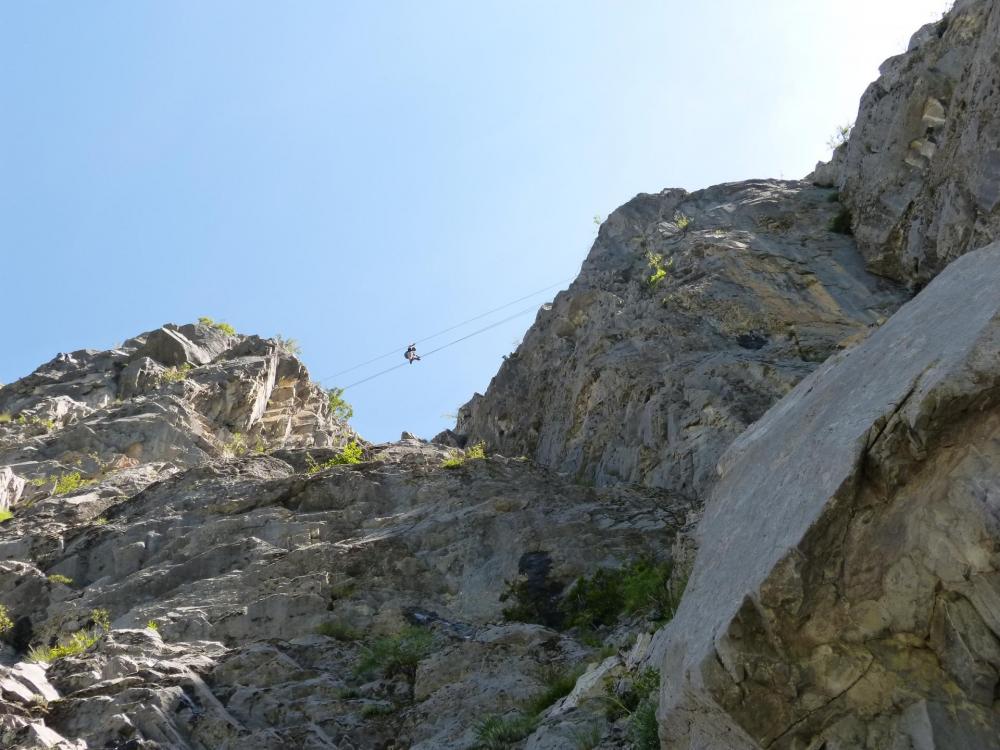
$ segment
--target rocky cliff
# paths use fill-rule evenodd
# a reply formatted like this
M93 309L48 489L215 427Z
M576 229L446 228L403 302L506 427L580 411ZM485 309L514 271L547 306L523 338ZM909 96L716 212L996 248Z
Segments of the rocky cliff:
M842 185L845 203L852 213L854 230L860 248L872 271L920 288L959 255L983 246L1000 235L1000 84L997 55L1000 48L1000 6L987 0L958 0L950 13L936 23L924 27L913 36L907 52L883 63L880 78L865 92L852 136L836 159L839 163L829 176Z
M960 0L943 19L920 30L865 94L851 139L805 181L755 181L635 197L605 221L576 281L547 306L486 391L462 407L456 427L435 440L370 445L332 414L326 395L287 346L211 325L165 326L109 350L66 353L0 391L0 742L10 748L268 748L467 748L696 750L1000 748L1000 525L1000 255L998 205L1000 1Z
M678 614L660 638L666 643L662 711L664 748L1000 748L1000 718L995 700L1000 683L1000 560L997 556L1000 491L1000 247L998 243L958 259L862 345L828 360L731 446L720 467L721 475L698 531L701 549Z
M836 191L801 182L754 181L720 186L690 194L679 189L637 197L613 213L604 224L577 280L541 312L516 352L504 363L487 392L462 407L456 430L508 454L525 454L559 471L604 485L626 482L657 486L696 498L713 482L716 461L726 446L818 364L840 348L850 345L891 314L906 297L900 288L867 272L851 237L830 230L841 209Z
M208 326L167 326L108 351L65 354L0 391L4 520L0 526L0 736L9 748L465 748L490 732L510 734L502 715L520 706L521 737L533 732L540 747L560 746L598 710L559 719L576 676L593 660L608 680L627 675L646 647L654 610L638 599L630 617L597 617L592 628L566 621L589 611L564 605L569 584L597 573L605 584L623 567L642 572L649 597L668 595L670 546L687 513L683 502L658 489L595 489L567 481L525 459L457 452L413 439L376 447L363 442L330 414L326 396L279 342L226 334ZM481 725L493 713L499 729Z

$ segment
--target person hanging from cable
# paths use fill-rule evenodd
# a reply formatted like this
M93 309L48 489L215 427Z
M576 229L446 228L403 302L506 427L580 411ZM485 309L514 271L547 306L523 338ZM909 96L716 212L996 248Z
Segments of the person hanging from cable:
M414 361L420 361L421 357L416 353L415 343L411 343L406 350L404 356L411 366Z

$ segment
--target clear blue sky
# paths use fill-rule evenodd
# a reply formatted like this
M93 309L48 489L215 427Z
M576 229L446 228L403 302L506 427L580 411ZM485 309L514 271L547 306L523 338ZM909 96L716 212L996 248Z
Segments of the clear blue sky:
M827 153L825 143L837 124L853 120L859 97L885 57L903 51L910 33L945 10L944 0L841 0L835 3L782 0L647 1L259 2L244 0L67 3L7 2L0 7L0 283L4 305L0 382L11 382L61 351L106 347L144 330L205 315L229 321L241 331L297 338L313 377L320 378L575 274L595 235L594 215L604 216L635 194L676 186L690 189L752 177L800 177ZM481 391L534 317L529 314L434 356L349 391L358 431L372 440L396 438L403 428L430 438L476 390ZM339 381L403 361L400 354Z

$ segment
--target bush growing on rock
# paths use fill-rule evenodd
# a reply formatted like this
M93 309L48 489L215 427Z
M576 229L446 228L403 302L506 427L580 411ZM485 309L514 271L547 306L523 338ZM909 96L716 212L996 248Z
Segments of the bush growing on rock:
M249 450L247 441L244 435L239 432L234 432L229 440L224 446L224 451L226 455L233 457L237 457L245 455Z
M48 581L52 583L60 584L69 586L73 583L73 579L67 576L60 574L51 574L47 576Z
M301 354L301 347L297 340L292 338L287 338L280 334L276 334L273 338L279 350L289 355L298 356Z
M0 510L0 523L2 523L13 518L13 514L11 510L6 509L4 510Z
M40 663L50 663L65 657L77 655L87 650L99 641L110 629L110 619L108 611L103 609L94 609L91 614L91 620L93 627L72 633L69 638L61 641L52 646L37 646L30 648L28 656L29 660Z
M509 583L500 600L514 602L502 612L508 620L535 622L560 629L577 628L587 631L603 627L612 627L624 616L643 615L661 624L671 620L679 603L686 581L684 577L672 578L673 568L669 562L658 563L648 559L641 559L620 569L600 568L592 576L579 578L560 596L560 585L552 580L547 583L543 596L539 598L538 585L522 580ZM557 599L554 613L550 602Z
M568 669L550 666L542 669L538 677L544 686L543 690L526 701L523 706L524 710L530 715L536 716L542 713L557 701L570 693L575 686L578 679L584 670L581 666Z
M514 743L523 739L533 732L537 724L537 717L518 713L511 716L491 716L484 719L476 726L477 747L481 750L506 750Z
M237 330L231 325L222 321L216 321L210 317L203 316L198 318L198 322L199 324L214 328L228 335L235 335Z
M360 677L369 677L379 674L383 677L388 678L402 674L412 681L415 675L417 664L431 652L434 640L432 632L423 627L411 626L396 635L378 639L364 650L355 668L356 675Z
M463 451L457 450L451 452L447 458L443 460L441 465L443 468L452 469L460 467L468 460L480 460L486 458L485 447L485 442L480 442Z
M7 634L13 628L14 624L12 619L9 614L9 612L5 605L0 604L0 636Z
M159 377L161 383L170 384L185 380L192 369L192 365L187 362L179 366L167 368L164 372L160 373Z
M342 396L344 389L334 387L327 391L329 407L334 416L344 421L350 420L353 416L353 408Z
M356 630L343 623L330 621L322 624L316 628L316 633L325 636L341 641L353 641L361 639L361 634Z
M331 458L327 461L321 464L315 461L311 455L307 455L306 460L309 474L314 474L326 469L339 465L358 464L363 460L364 449L354 439L346 444L339 454Z

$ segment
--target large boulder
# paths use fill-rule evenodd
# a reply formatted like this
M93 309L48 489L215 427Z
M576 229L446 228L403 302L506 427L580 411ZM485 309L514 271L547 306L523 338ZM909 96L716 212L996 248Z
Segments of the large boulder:
M1000 681L1000 307L1000 247L998 243L958 259L864 343L822 365L733 444L720 465L721 474L699 530L700 547L690 582L677 616L660 637L665 653L660 714L664 749L869 748L1000 748L1000 718L995 701Z
M919 288L957 256L1000 238L1000 88L997 50L1000 46L1000 5L993 0L959 0L951 11L938 22L922 28L913 38L908 51L883 63L880 78L867 89L845 155L839 155L830 166L814 174L815 179L829 179L830 167L840 171L845 203L853 214L854 232L871 270Z

